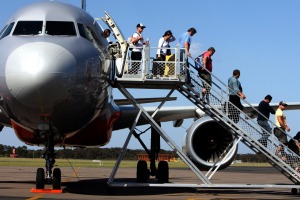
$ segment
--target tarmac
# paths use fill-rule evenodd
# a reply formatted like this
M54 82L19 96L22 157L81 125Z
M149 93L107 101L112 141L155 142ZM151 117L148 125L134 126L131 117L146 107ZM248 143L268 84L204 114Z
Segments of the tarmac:
M113 200L117 199L132 200L138 199L139 200L145 199L158 200L164 199L169 200L175 200L179 199L184 200L250 200L291 199L295 199L299 200L300 194L291 194L291 188L277 188L276 185L292 185L293 183L275 169L271 167L228 167L227 169L219 171L214 175L210 181L214 184L226 184L227 188L218 188L178 187L179 184L203 184L190 169L170 169L170 184L176 183L177 186L171 187L107 187L107 181L113 168L100 167L98 168L82 168L74 166L72 167L65 167L61 168L62 174L62 187L63 193L59 194L43 193L31 193L31 189L35 187L35 180L36 168L32 167L0 167L0 199L12 200L13 199L25 199L29 200L46 199L68 199L79 200L106 199ZM117 173L114 182L131 183L135 183L136 168L120 168ZM273 185L276 187L258 188L232 188L236 184L260 184ZM149 182L153 184L156 180L152 177ZM46 185L45 188L51 188L51 185Z

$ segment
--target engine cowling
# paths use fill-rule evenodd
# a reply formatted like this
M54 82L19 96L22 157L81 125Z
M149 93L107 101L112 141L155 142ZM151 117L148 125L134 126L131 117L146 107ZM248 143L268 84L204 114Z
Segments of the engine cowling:
M206 170L212 167L224 151L231 143L234 139L234 137L231 133L210 117L206 116L201 118L194 122L188 130L184 138L184 143L183 150L187 155L195 164L200 169ZM238 146L236 145L229 154L226 159L222 160L221 164L219 169L224 169L230 165L234 160L238 150Z

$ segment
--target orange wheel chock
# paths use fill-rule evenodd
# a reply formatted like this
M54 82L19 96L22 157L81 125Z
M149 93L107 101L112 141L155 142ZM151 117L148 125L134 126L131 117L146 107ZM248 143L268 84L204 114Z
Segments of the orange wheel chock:
M33 193L56 193L57 194L62 193L62 190L52 189L38 189L32 188L31 191Z

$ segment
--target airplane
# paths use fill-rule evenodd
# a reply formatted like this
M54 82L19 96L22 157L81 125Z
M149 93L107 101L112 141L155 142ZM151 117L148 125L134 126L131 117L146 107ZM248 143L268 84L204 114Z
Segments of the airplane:
M45 150L44 155L46 171L42 168L38 168L36 174L36 189L43 189L45 184L52 183L54 189L61 189L61 172L59 168L54 168L55 158L55 147L69 146L82 147L97 147L104 146L110 142L113 131L131 127L138 113L137 109L127 100L114 98L112 93L113 89L110 83L110 69L114 64L108 47L114 46L101 34L103 30L93 17L85 11L85 0L81 8L55 1L32 3L15 12L8 20L0 35L0 122L3 126L12 128L19 139L29 145L44 146ZM154 119L158 122L174 121L174 126L180 126L183 119L196 118L187 133L184 147L191 158L199 168L210 168L217 157L232 140L232 135L216 122L199 109L193 106L163 108L158 112ZM160 148L158 144L160 139L155 136L155 130L152 130L151 147L150 155L151 159L150 174L153 176L161 172L165 178L167 169L156 169L154 162ZM230 156L222 164L220 168L225 168L231 164L237 153L237 147ZM140 103L158 102L162 98L145 98L136 100ZM137 171L146 166L144 161L137 164ZM140 119L137 125L149 124L147 120ZM150 115L155 112L155 108L145 108ZM299 104L289 106L289 109L299 109ZM137 180L145 180L145 175L137 175ZM195 140L199 141L198 146L192 145ZM253 112L249 107L248 113Z

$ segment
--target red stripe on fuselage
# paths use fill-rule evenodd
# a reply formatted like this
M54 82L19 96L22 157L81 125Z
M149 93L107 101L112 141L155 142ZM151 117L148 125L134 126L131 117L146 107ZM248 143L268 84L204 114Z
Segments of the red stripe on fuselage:
M30 131L22 127L16 123L12 120L11 119L11 123L16 135L17 135L18 138L23 142L27 144L33 144L37 145L43 143L35 137L32 131Z
M105 119L98 117L84 128L82 129L72 136L64 140L62 145L83 146L103 146L109 142L112 134L112 129L115 122L121 115L121 112L115 112L109 119ZM13 129L14 129L15 133L20 140L27 144L31 144L36 145L43 144L43 141L37 139L32 132L22 127L13 121L11 121ZM60 145L63 141L60 141L55 144Z
M79 146L102 146L108 143L110 140L112 133L112 129L115 122L121 115L121 112L116 112L110 117L111 118L105 119L98 117L92 122L73 136L64 140L64 144L66 145Z

